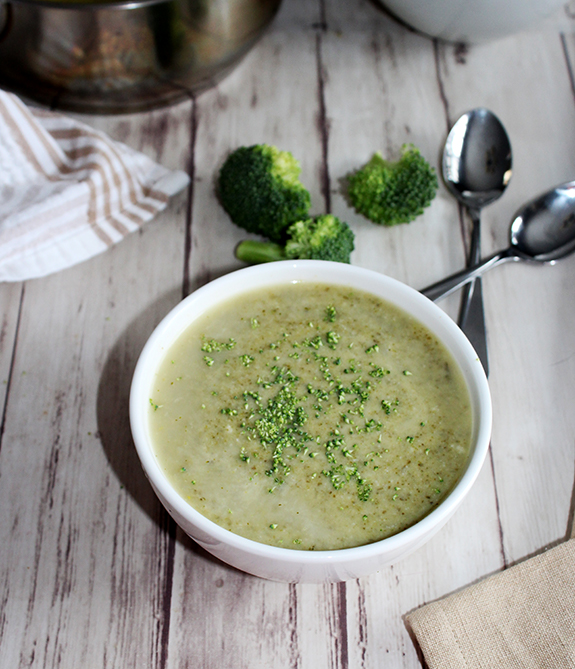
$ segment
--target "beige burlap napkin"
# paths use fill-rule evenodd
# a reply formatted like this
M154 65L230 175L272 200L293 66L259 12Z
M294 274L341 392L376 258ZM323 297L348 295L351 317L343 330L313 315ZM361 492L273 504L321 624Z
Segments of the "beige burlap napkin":
M430 669L575 669L575 537L566 542L442 600L428 604L406 616L407 623L413 631Z
M86 125L61 114L27 106L16 96L0 90L0 281L17 281L43 276L78 263L106 250L165 208L169 197L185 187L190 180L184 172L167 170L139 152L135 151Z

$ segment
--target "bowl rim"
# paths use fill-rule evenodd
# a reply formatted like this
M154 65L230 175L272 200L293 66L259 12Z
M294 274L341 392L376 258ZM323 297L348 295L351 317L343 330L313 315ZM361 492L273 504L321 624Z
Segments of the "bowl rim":
M145 473L170 512L176 512L213 540L252 555L302 565L336 562L342 564L360 559L367 559L412 545L417 539L431 532L449 518L466 495L480 472L489 447L492 423L492 403L486 375L475 351L456 323L432 301L406 284L376 271L346 264L312 260L289 260L242 268L217 278L194 291L168 312L156 327L141 351L133 376L130 391L129 411L133 440ZM352 282L354 288L376 295L398 306L428 327L447 347L463 375L471 397L474 447L463 473L453 489L438 506L414 524L394 535L368 544L339 549L307 551L264 544L231 532L204 516L181 497L171 485L159 465L145 427L149 403L149 390L160 360L186 327L217 300L221 302L258 287L305 281L345 285ZM391 290L392 296L382 296L377 290ZM225 295L224 300L217 296L220 291ZM317 278L328 275L330 279Z

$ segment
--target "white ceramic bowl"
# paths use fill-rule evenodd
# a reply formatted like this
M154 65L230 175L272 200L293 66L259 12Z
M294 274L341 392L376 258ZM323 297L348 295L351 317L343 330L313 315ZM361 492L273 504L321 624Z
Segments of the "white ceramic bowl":
M482 43L501 38L527 29L546 18L565 4L565 0L462 0L379 0L394 15L409 25L428 35L452 42Z
M415 290L400 282L373 271L339 263L306 260L277 262L242 269L217 279L196 291L174 308L157 327L141 353L132 382L130 402L130 416L133 438L144 470L157 495L179 526L202 547L224 562L248 573L268 579L287 582L336 582L364 576L398 560L418 548L439 530L452 515L472 486L483 464L490 440L492 413L489 389L483 369L474 350L459 328L439 307ZM174 490L158 463L153 450L148 427L149 399L155 373L167 350L192 321L221 301L255 288L296 281L307 281L344 285L370 292L399 306L432 330L450 351L460 367L470 393L473 414L472 447L467 466L456 486L440 505L415 525L389 538L365 546L329 551L302 551L265 545L234 534L206 518L193 508Z

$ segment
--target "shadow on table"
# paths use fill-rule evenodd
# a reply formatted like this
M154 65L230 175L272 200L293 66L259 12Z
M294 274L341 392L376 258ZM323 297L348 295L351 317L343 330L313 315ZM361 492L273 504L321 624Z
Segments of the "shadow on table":
M119 337L110 351L99 382L97 401L97 421L100 440L109 464L123 487L141 508L159 527L163 533L203 559L219 564L223 564L207 552L181 531L177 527L157 497L144 473L132 439L129 417L129 398L131 381L138 358L149 336L160 321L181 299L181 289L174 289L151 304L133 320Z
M174 289L156 300L134 319L120 335L110 351L99 382L97 401L97 421L100 440L109 463L123 486L142 509L156 522L163 525L161 505L143 472L131 435L129 419L129 398L131 381L139 355L152 331L166 313L172 309L181 299L180 290Z

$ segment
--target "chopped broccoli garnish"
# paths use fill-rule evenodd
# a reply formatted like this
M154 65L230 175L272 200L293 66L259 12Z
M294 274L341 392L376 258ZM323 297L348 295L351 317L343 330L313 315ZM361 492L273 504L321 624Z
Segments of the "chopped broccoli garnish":
M253 264L286 259L318 259L346 263L350 263L350 255L354 247L354 234L347 224L331 214L327 214L304 220L300 220L289 227L287 231L287 240L284 246L270 242L246 240L240 243L236 249L236 257L240 260Z
M348 176L348 192L351 203L356 210L375 223L391 226L412 221L429 205L435 196L438 186L437 174L414 145L403 145L401 158L395 162L385 160L378 151L363 168Z
M274 146L263 144L247 147L240 147L230 154L224 163L219 173L218 190L221 203L235 224L250 232L260 234L276 242L283 241L286 229L295 222L308 216L310 204L310 194L299 180L300 165L290 152L280 150Z

